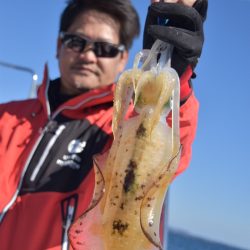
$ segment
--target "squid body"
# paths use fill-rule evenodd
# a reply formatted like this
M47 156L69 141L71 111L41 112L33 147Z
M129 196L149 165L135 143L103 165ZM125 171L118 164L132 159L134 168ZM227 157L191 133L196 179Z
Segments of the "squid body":
M81 217L76 220L69 230L69 238L74 249L91 250L147 250L162 249L159 230L161 213L166 192L169 185L178 166L180 152L179 129L179 78L175 71L169 67L163 70L155 68L144 70L135 68L124 72L117 83L114 102L113 129L114 141L109 151L94 158L95 178L95 188L92 201L89 207ZM134 115L125 119L132 98L133 99ZM170 116L170 122L166 122L166 116Z

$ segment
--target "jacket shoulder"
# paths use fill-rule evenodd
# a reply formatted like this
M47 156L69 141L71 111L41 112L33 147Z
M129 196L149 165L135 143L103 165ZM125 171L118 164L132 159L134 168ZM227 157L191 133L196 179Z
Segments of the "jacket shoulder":
M34 99L24 99L26 100L22 100L12 101L0 104L0 117L1 117L5 114L14 114L12 115L23 114L23 115L26 113L32 112L36 109L41 105L39 101L40 100Z

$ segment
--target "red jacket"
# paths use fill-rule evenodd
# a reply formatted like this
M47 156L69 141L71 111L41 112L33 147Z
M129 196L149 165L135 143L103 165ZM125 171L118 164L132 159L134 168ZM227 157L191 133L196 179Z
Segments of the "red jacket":
M38 91L38 98L28 100L12 102L0 105L0 221L0 250L43 250L70 249L67 237L67 230L72 221L83 213L91 200L94 182L94 175L92 169L92 155L102 151L112 136L111 126L112 114L112 107L114 84L100 89L95 89L69 100L61 105L51 115L48 99L48 92L49 80L45 72L44 80ZM182 150L182 155L177 175L188 166L191 156L191 146L194 139L197 123L198 103L193 93L180 109L180 127Z

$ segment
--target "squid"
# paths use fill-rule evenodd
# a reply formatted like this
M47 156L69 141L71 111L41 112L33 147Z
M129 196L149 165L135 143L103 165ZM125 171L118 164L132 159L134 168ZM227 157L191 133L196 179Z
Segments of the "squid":
M162 42L156 42L149 53L140 53L136 56L133 68L124 72L119 78L116 88L113 106L114 110L112 128L114 140L108 152L94 157L95 187L91 203L83 215L74 222L69 231L69 238L74 249L81 250L149 250L162 249L160 234L161 213L166 193L178 166L181 151L179 133L179 79L177 74L171 67L161 66L157 61L157 54L161 53L161 58L167 57L164 53L164 47ZM133 104L133 115L127 118L127 112L132 100ZM146 57L141 68L137 65ZM166 117L170 117L167 122Z

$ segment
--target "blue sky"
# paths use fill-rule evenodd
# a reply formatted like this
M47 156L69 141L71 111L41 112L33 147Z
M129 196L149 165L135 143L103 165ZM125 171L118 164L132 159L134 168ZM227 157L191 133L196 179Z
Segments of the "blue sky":
M171 227L211 239L250 249L250 165L249 161L250 149L249 143L250 139L249 125L250 121L248 108L249 102L250 85L248 76L250 61L250 41L249 22L250 0L210 0L208 18L205 27L206 39L202 56L196 70L197 77L193 82L196 95L200 102L199 124L196 139L193 146L193 158L188 170L176 179L170 189L170 210L169 223ZM0 11L0 28L1 32L0 47L0 60L29 67L35 70L41 81L44 62L48 62L51 78L58 76L57 62L55 56L56 41L58 29L58 19L66 1L58 0L26 0L25 2L16 0L2 1ZM31 84L31 74L0 67L0 103L13 99L22 99L28 96ZM147 8L147 1L133 0L141 18L141 22L143 26ZM128 67L132 65L133 56L141 49L141 37L135 41L131 54L131 58Z

